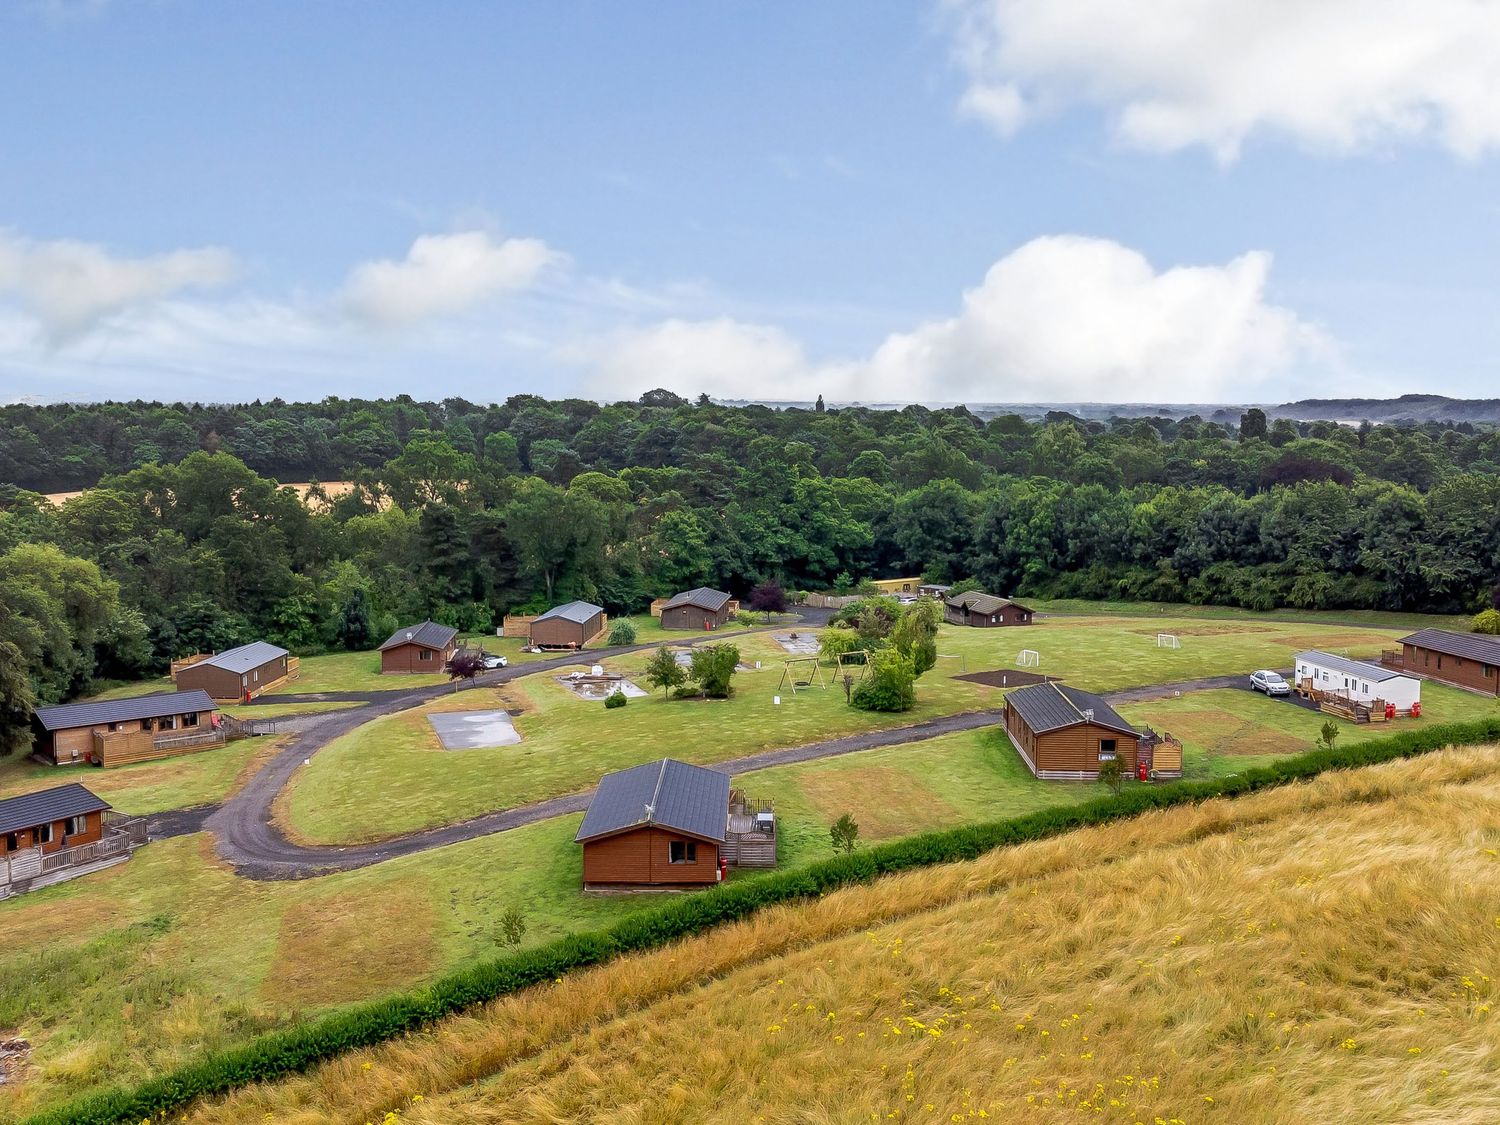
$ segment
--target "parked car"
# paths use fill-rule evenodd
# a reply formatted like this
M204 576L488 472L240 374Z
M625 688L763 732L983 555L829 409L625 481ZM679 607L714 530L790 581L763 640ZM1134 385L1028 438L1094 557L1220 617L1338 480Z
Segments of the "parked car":
M483 659L482 665L485 670L493 670L506 667L508 665L508 661L506 657L502 655L486 654Z
M1253 691L1260 691L1270 696L1289 695L1291 691L1291 686L1280 674L1269 670L1257 670L1250 676L1250 686Z

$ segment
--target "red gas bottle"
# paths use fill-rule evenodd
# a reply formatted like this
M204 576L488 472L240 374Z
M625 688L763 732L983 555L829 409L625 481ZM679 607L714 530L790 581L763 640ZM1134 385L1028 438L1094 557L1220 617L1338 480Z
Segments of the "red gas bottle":
M719 859L718 878L718 882L726 881L728 868L727 859L721 855Z
M1420 700L1412 704L1410 711L1411 716L1415 718L1420 718L1422 711Z
M1148 768L1144 759L1138 759L1138 779L1143 782L1148 779Z
M1393 703L1387 702L1385 709L1385 716L1387 720L1393 720L1396 716L1396 708Z

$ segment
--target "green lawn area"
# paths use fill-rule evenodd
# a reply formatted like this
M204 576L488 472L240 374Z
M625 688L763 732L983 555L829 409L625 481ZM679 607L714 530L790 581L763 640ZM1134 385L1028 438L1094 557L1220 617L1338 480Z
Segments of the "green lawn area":
M236 785L249 765L271 755L281 742L273 737L236 740L207 750L178 757L103 769L85 766L63 768L39 764L27 758L0 758L0 797L9 797L74 781L83 784L124 814L141 815L213 802L223 799Z
M1263 613L1231 607L1190 605L1178 603L1114 601L1095 601L1079 599L1021 599L1039 612L1055 614L1203 618L1225 620L1268 620L1331 624L1358 624L1409 632L1422 628L1468 630L1471 617L1464 615L1442 615L1372 610L1314 610L1283 608Z
M318 714L349 709L362 705L357 702L289 702L287 703L253 703L249 705L234 705L226 706L221 709L223 714L236 718L246 720L286 717L296 715Z
M1318 646L1368 656L1391 644L1398 632L1367 627L1276 622L1241 614L1239 619L1057 618L1026 628L985 630L945 626L939 635L938 652L963 658L944 660L918 683L918 707L903 715L877 715L849 709L837 687L791 694L782 687L782 704L774 705L786 652L774 639L782 630L737 637L744 662L762 661L762 669L737 675L734 699L710 703L638 699L616 712L578 699L550 675L533 676L498 689L476 689L400 715L381 718L331 744L299 771L279 811L283 825L301 839L343 843L389 836L587 788L607 772L665 755L703 764L860 731L901 726L943 714L999 706L1001 692L954 678L955 673L1013 666L1021 647L1041 653L1041 670L1085 688L1102 691L1290 664L1293 651ZM431 710L470 710L501 706L522 711L515 721L524 741L517 746L442 752L424 716ZM607 668L629 675L639 670L650 654L638 653L606 661ZM1157 648L1156 632L1173 631L1181 637L1181 649Z

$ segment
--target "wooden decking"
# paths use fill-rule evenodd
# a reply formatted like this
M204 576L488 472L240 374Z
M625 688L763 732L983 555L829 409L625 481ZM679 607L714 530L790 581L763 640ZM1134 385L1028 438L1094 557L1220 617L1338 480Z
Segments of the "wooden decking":
M147 841L146 819L121 817L106 812L103 836L99 840L45 854L40 847L27 848L0 859L0 899L70 879L126 861L135 848Z
M726 838L721 854L729 866L771 868L777 865L777 835L773 804L769 801L747 799L741 791L735 790L731 794L726 831ZM769 831L762 830L756 817L763 813L772 814Z

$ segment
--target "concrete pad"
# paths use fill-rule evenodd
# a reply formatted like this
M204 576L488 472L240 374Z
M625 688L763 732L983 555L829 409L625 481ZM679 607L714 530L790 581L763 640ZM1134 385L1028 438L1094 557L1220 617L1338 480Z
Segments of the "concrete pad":
M773 638L789 653L795 655L816 655L820 650L820 640L818 636L808 633L799 632L795 638L789 634L775 634Z
M522 741L520 733L515 729L510 716L505 710L433 713L427 717L445 750L495 747L518 744Z

